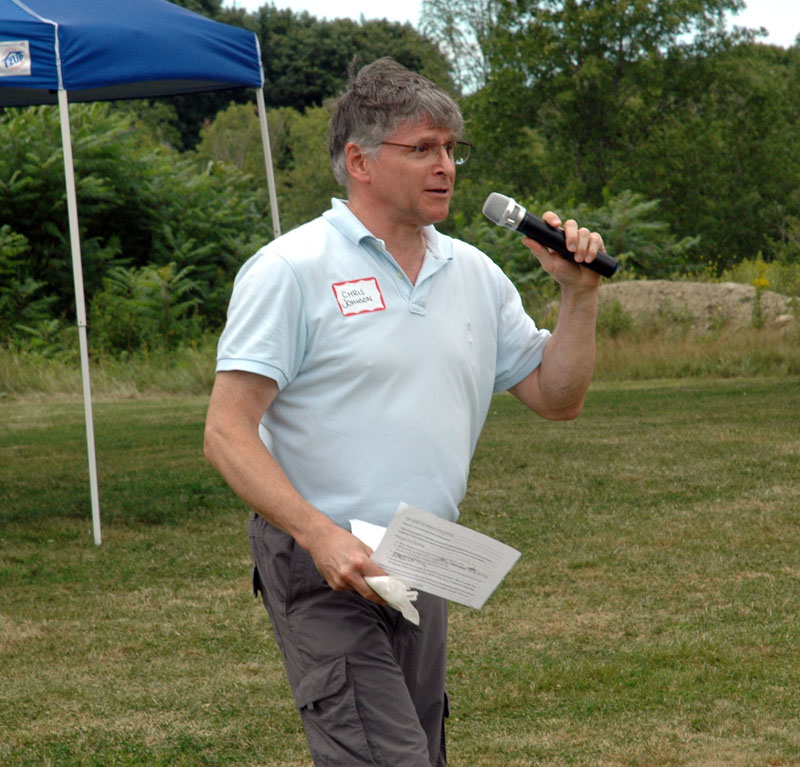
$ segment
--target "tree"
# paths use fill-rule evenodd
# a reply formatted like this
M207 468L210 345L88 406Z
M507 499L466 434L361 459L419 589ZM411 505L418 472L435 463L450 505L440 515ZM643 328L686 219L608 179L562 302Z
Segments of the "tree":
M269 130L280 210L281 227L284 231L314 218L329 208L331 196L341 196L342 190L335 180L330 165L327 147L327 129L331 112L325 107L310 107L302 114L295 109L284 107L268 111ZM230 163L251 175L255 182L254 190L261 195L265 186L262 182L264 172L260 131L255 111L249 106L232 104L201 131L201 141L196 152L202 161Z
M20 265L19 280L28 276L46 284L44 295L57 296L55 314L73 312L73 288L60 130L58 111L49 106L25 109L7 109L0 117L0 174L4 203L0 216L0 225L7 223L30 244L25 262ZM125 253L149 252L151 241L148 233L155 216L154 203L145 184L138 183L144 171L138 160L141 152L134 150L136 133L130 113L112 112L109 104L74 105L71 109L72 134L80 215L84 277L88 290L99 285L102 272L112 263L126 260L120 245L124 241Z
M722 36L724 12L741 7L741 0L661 0L657 3L629 0L497 0L497 18L487 47L490 57L491 77L485 88L465 105L480 128L486 167L500 170L511 182L525 183L521 173L530 173L529 185L539 187L543 173L552 174L555 167L562 182L568 178L565 195L583 194L598 205L609 180L611 157L626 148L631 130L639 130L639 124L630 121L640 114L639 104L644 89L651 88L653 75L657 81L659 62L667 50L680 44L682 36L694 31L699 45ZM519 164L516 159L529 137L520 132L522 124L535 131L536 137L548 147L548 161L544 166Z
M800 184L800 47L788 50L747 42L705 57L673 56L667 68L651 122L624 159L619 157L611 171L611 186L625 183L662 199L664 211L675 231L685 235L701 233L706 258L722 268L760 252L779 254L778 242L796 208L790 202Z
M171 1L192 11L217 20L222 14L222 0L171 0Z
M320 20L306 12L295 13L288 9L279 9L272 3L262 5L256 12L249 13L239 8L219 8L220 0L181 0L181 4L217 20L255 31L259 40L265 77L265 100L270 108L289 106L302 113L307 107L319 106L342 90L346 81L348 67L355 56L365 64L381 56L390 56L409 68L418 71L448 89L455 90L447 60L434 43L424 37L409 24L377 20L358 23L350 19ZM191 149L197 145L200 128L231 102L244 103L252 101L252 91L238 89L186 96L172 96L168 100L179 114L183 147Z
M497 19L498 5L497 0L422 0L420 31L439 46L447 56L455 82L462 93L471 93L483 87L488 80L490 68L489 57L489 40Z
M199 337L202 326L198 312L201 301L199 284L191 280L192 267L186 267L177 273L174 263L163 266L147 266L136 269L113 267L103 279L103 288L92 300L90 322L92 345L94 349L110 352L130 352L144 348L152 350L170 348L195 340Z
M789 200L798 182L800 78L800 47L787 50L754 43L757 33L745 30L730 34L723 27L724 13L741 7L741 0L562 0L497 0L497 18L486 45L491 67L486 86L464 100L464 110L476 148L460 183L473 207L488 190L549 199L563 205L579 199L600 206L606 193L618 194L627 189L661 201L662 215L680 238L701 234L705 259L721 268L762 248L766 253L789 227Z
M209 121L200 129L200 141L197 146L198 157L205 163L212 162L220 162L230 164L255 178L263 176L265 170L261 134L256 106L252 104L239 104L231 102L227 108L217 113L213 121ZM280 159L276 143L280 140L274 126L269 124L273 162L277 165Z
M271 107L289 106L301 112L308 106L319 106L343 89L351 61L356 57L365 64L382 56L390 56L405 66L426 76L450 90L454 89L445 58L434 44L423 37L410 25L382 20L370 21L360 24L348 18L322 22L305 12L296 14L288 10L279 10L270 4L261 7L256 16L256 28L261 42L266 83L265 98Z
M102 287L103 277L114 267L139 267L174 263L179 271L189 266L203 296L202 316L213 326L224 317L230 283L241 262L272 235L265 202L254 193L252 180L236 168L222 163L203 167L189 154L182 155L167 145L130 111L105 103L72 105L71 118L85 290L88 302ZM12 279L25 287L31 303L46 298L51 317L74 317L73 285L58 111L50 107L34 107L26 109L8 109L0 117L0 187L5 201L0 216L0 260Z

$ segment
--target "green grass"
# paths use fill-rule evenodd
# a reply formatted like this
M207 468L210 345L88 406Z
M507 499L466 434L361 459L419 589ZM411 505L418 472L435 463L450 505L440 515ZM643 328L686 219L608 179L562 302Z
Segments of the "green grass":
M449 754L452 767L596 765L731 767L800 765L798 710L800 623L800 377L595 384L579 420L554 424L531 417L507 394L496 397L476 455L461 522L520 548L523 557L481 611L454 606L451 617ZM95 411L104 543L92 545L82 406L76 398L7 400L0 405L0 762L7 767L102 765L310 767L310 759L263 608L250 592L245 510L206 463L200 453L206 397L161 397L97 401Z
M800 376L800 324L778 329L771 327L734 329L723 326L707 332L691 332L691 315L678 311L657 313L646 319L634 318L614 308L601 312L598 319L596 381L605 381ZM94 395L118 399L154 395L202 395L210 392L214 378L214 364L217 336L206 336L197 347L186 346L173 350L139 351L122 358L90 352L91 388ZM0 398L72 396L82 394L80 362L76 343L70 351L52 355L41 351L26 351L0 345ZM542 318L543 327L552 327L556 318L552 310L541 307L531 315Z

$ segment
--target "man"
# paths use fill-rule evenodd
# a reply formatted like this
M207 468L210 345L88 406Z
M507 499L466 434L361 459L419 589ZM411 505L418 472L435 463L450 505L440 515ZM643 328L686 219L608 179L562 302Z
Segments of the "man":
M206 425L206 455L251 509L250 538L255 563L254 583L264 598L317 767L322 765L408 767L444 766L446 602L430 595L419 595L420 626L414 626L382 601L363 579L385 573L370 560L371 550L351 534L348 521L357 518L386 526L401 501L454 521L465 490L470 461L494 391L509 390L538 415L551 419L571 419L579 414L592 375L598 275L525 241L563 290L558 324L553 333L538 329L523 310L519 296L501 270L475 248L437 233L432 225L447 217L458 162L469 147L459 140L464 123L456 103L437 86L386 58L361 69L350 81L332 116L329 145L335 175L348 189L348 201L334 200L332 210L267 245L245 264L236 279L227 324L219 343L217 373ZM599 235L565 222L566 241L579 262L592 260L603 244ZM549 212L544 219L556 227L562 222Z

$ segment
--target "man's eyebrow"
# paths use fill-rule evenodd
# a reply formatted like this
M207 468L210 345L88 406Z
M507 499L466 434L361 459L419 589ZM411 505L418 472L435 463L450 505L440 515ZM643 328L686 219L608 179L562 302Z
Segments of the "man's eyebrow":
M414 141L413 144L429 143L433 142L438 143L445 143L455 142L459 139L452 135L440 140L438 136L428 135Z

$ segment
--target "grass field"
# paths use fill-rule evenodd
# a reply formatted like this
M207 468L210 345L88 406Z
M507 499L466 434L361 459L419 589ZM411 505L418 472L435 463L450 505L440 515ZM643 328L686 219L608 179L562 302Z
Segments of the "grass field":
M571 423L549 423L528 416L511 396L497 396L477 452L461 522L520 548L523 557L481 612L455 606L451 613L449 754L451 767L610 766L771 767L800 764L800 617L800 377L594 384L582 417ZM305 742L263 608L250 592L245 510L201 457L205 396L101 399L94 405L104 540L100 548L92 544L82 406L75 397L0 401L0 763L5 767L148 766L311 767Z

